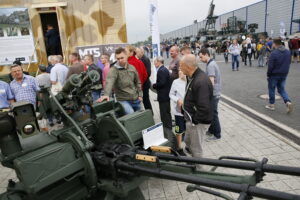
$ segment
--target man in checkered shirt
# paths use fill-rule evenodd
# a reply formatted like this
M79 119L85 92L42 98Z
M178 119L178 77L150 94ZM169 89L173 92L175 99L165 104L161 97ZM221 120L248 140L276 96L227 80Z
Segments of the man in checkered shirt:
M16 101L17 102L21 101L25 101L30 103L34 105L35 108L36 104L36 93L39 89L38 85L34 77L27 75L23 74L22 66L18 65L14 65L12 66L11 67L11 73L14 79L10 84L11 89L12 93L13 94Z

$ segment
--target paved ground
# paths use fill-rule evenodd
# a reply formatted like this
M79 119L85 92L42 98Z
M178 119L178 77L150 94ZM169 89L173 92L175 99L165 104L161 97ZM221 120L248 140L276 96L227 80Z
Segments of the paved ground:
M240 62L240 70L233 72L231 66L231 59L229 59L229 63L226 64L224 61L223 55L217 55L216 60L220 68L222 77L222 94L227 96L261 113L266 115L271 118L299 131L300 132L300 91L300 63L292 63L290 69L286 84L286 89L288 93L290 98L294 104L294 112L288 115L286 113L286 107L281 99L276 101L276 111L271 111L264 108L264 107L268 102L265 100L258 97L263 94L268 94L267 82L266 77L267 67L259 68L256 60L253 61L252 67L246 66ZM166 66L167 66L171 59L166 59ZM201 68L205 69L205 64L200 64Z
M217 60L221 70L222 78L222 93L227 96L239 102L248 106L253 109L274 119L288 126L300 131L300 86L300 63L293 63L290 68L290 72L286 84L286 89L290 97L294 104L294 112L289 115L286 114L286 107L282 100L277 100L276 105L276 110L274 111L267 110L263 107L267 104L267 101L260 98L257 96L268 93L266 75L267 67L261 68L257 67L257 59L253 63L253 67L246 66L242 63L240 63L240 71L231 71L231 63L226 64L222 56L217 56L216 60Z
M280 138L277 134L253 120L231 107L220 101L220 117L222 128L222 138L220 141L210 142L205 142L205 149L204 156L210 158L217 158L224 155L250 157L261 160L264 156L268 158L270 164L277 164L295 166L300 167L300 147L287 143L284 139ZM144 195L149 200L203 200L209 200L220 199L202 192L187 193L186 188L188 184L180 182L165 180L155 178L151 178L141 185ZM295 193L300 195L300 177L295 177L279 175L267 174L264 182L258 185L258 186L266 188ZM8 179L16 179L15 174L12 170L0 166L0 192L4 192L5 190ZM153 100L157 98L153 94L152 96L152 102L154 106L155 120L159 122L159 114L157 102ZM245 171L233 170L221 168L220 167L219 172L234 173L246 173ZM238 197L236 194L225 192L227 194L234 197Z
M300 147L292 144L279 136L273 131L264 126L220 101L220 117L222 129L222 140L213 142L205 142L205 157L213 158L217 158L224 155L249 157L259 159L266 157L269 159L269 163L294 166L300 167ZM207 194L200 192L189 193L185 191L187 184L185 183L151 178L141 185L145 198L151 200L175 200L173 199L207 200L220 199ZM263 70L254 68L250 69L242 68L240 72L231 72L229 65L226 68L226 64L220 64L222 69L224 85L223 90L226 95L231 92L226 92L230 87L237 86L233 93L239 98L247 99L247 95L252 100L254 94L258 95L260 93L255 90L247 92L246 88L252 87L252 84L257 84L258 80L253 79L249 85L245 84L245 87L239 90L238 86L244 84L248 76L253 78L259 75L264 76L265 72ZM279 175L267 174L265 181L257 186L266 188L295 193L300 195L300 177L295 177ZM11 178L16 180L15 173L11 170L0 166L0 192L5 191L7 180ZM153 101L156 97L152 94L152 101L154 106L155 120L159 121L159 115L157 102ZM280 108L276 113L288 117L292 120L297 116L296 108L294 115L286 116L283 112L284 108ZM236 170L226 169L222 168L217 171L229 173L246 173ZM232 78L232 73L240 73L240 76L236 75L234 77L235 84L229 83ZM265 101L259 100L259 108L264 111L263 106ZM236 198L237 194L225 193ZM263 80L259 88L263 86ZM264 93L265 89L260 91Z
M222 138L220 141L210 142L205 142L205 149L204 156L210 158L217 158L224 155L248 157L260 160L264 157L268 158L270 164L275 164L295 166L300 166L300 147L286 142L275 133L259 123L249 118L235 109L222 102L220 104L220 117L222 128ZM150 180L144 183L141 187L146 198L153 200L184 199L195 200L204 200L221 199L201 192L188 193L186 190L187 183L150 178ZM300 177L294 177L281 175L267 174L264 182L257 185L260 187L300 194ZM243 171L220 168L219 172L234 173L250 173ZM157 102L152 102L155 106L155 117L156 121L159 121L159 112ZM224 192L233 197L237 197L237 195L233 193Z

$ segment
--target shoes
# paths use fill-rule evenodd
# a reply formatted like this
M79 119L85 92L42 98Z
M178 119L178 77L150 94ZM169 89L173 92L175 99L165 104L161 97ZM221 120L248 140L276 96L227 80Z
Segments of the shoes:
M288 101L289 102L286 102L287 109L287 113L291 113L293 110L293 104L292 103Z
M185 147L183 151L186 155L192 155L192 153L188 147Z
M210 137L214 135L208 131L207 130L206 135Z
M239 71L239 68L237 68L236 71Z
M221 139L214 136L212 136L206 139L207 142L213 141L217 141Z
M184 151L183 149L178 149L177 151L180 156L187 156Z
M269 104L265 106L265 108L273 111L275 110L275 108L274 104Z

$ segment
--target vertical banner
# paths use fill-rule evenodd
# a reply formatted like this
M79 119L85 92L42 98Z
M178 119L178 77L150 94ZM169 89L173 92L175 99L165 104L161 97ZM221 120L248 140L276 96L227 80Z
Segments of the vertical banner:
M152 37L152 44L153 58L155 58L159 56L160 54L160 36L158 22L158 13L157 4L157 0L149 0L150 10L150 29Z

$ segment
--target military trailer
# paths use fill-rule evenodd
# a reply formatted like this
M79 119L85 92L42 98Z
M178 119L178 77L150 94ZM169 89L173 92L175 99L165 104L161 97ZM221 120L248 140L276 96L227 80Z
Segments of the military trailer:
M68 56L70 52L75 51L77 46L89 46L105 44L118 44L127 42L127 35L123 0L30 0L0 0L0 7L0 75L8 74L10 66L14 60L19 60L26 65L23 67L30 72L36 72L38 64L43 64L47 65L47 59L46 40L45 35L47 31L47 25L52 25L58 31L60 38L59 47L66 63L68 62Z

